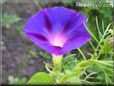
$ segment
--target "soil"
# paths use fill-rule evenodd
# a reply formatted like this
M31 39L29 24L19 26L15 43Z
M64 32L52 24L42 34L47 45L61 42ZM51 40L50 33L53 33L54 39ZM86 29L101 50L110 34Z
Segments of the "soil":
M13 24L9 27L11 28L2 27L2 41L4 42L4 46L2 46L2 83L3 83L7 84L8 82L8 76L12 75L16 77L27 77L29 78L33 74L39 71L45 71L44 62L43 64L44 58L40 57L37 54L36 58L33 58L27 61L26 65L25 62L25 60L29 50L31 49L32 51L37 52L36 48L39 48L35 45L24 36L24 34L18 34L16 30L16 24ZM39 10L37 6L36 5L36 4L29 2L31 3L27 2L29 3L4 3L2 8L3 13L5 12L13 14L17 14L22 18L20 22L19 23L24 25L28 18L29 17L35 13ZM20 67L24 65L25 64L24 68L22 68Z

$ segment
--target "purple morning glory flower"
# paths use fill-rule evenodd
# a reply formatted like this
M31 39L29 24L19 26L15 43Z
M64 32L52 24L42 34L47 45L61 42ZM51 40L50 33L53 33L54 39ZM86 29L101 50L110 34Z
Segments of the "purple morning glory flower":
M91 38L89 34L85 28L83 24L86 20L86 19L85 15L82 14L75 11L76 10L66 8L64 7L53 7L51 8L46 8L42 10L41 10L30 18L28 20L24 28L24 32L30 40L31 40L38 46L42 48L48 52L52 54L58 55L62 55L65 54L70 51L74 49L79 48L89 41Z

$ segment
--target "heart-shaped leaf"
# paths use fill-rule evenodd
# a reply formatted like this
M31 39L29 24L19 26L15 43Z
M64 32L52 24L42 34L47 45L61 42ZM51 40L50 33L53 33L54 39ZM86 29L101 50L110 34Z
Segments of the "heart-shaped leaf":
M29 79L28 84L52 84L53 80L53 78L48 74L43 72L39 72L35 74L34 74L30 80Z

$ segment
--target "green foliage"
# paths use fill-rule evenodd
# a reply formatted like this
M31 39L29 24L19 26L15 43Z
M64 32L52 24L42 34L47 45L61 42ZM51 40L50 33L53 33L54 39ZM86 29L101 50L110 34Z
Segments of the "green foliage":
M114 84L113 81L113 77L112 79L113 75L113 67L112 56L113 50L111 41L113 41L113 37L112 37L113 35L111 34L112 30L111 28L110 30L111 24L107 25L106 29L105 30L104 26L102 26L103 32L101 32L101 28L100 30L98 23L98 20L96 20L97 22L96 21L97 25L97 29L99 37L98 43L98 45L96 46L92 44L92 45L95 49L94 50L94 54L92 54L91 59L93 59L94 65L91 66L90 69L88 69L90 73L95 72L99 73L98 74L97 77L96 75L94 81L100 82L98 83L100 84L105 84L109 85L110 84ZM93 32L92 33L91 31L92 35L94 35ZM95 40L95 41L96 43L97 41ZM96 38L97 40L98 38ZM91 72L90 70L91 68Z
M112 35L114 35L113 31L114 31L113 29L109 29L109 33Z
M53 67L53 72L56 71L57 72L61 71L62 67L61 69L63 58L62 56L58 57L54 57L54 55L52 59L54 68Z
M101 48L100 52L98 53L103 54L112 53L113 47L113 46L110 42L109 38L108 38L104 40L104 44ZM112 38L112 40L113 40L113 39Z
M102 84L103 83L104 84L108 84L106 85L110 84L114 84L113 81L113 76L114 78L113 71L113 61L104 61L98 60L94 60L95 64L91 67L91 71L94 71L98 73L95 79L101 82L99 83Z
M90 66L93 64L93 60L83 60L77 64L77 67L82 68L82 69ZM77 68L76 67L76 69L77 69Z
M38 48L37 51L38 52L38 56L45 58L49 60L51 60L51 55L40 48Z
M53 78L48 74L43 72L39 72L35 74L34 74L30 80L29 79L28 84L52 84L53 82Z
M47 59L51 59L51 57L48 53L41 50L40 49L39 54L40 56L46 58Z
M18 25L16 28L17 33L22 34L23 32L23 30L24 26L22 25Z
M16 15L12 14L4 13L2 17L2 26L4 26L8 28L11 26L9 25L17 22L20 20L20 17Z
M37 55L36 51L35 53L31 48L28 52L28 54L26 58L31 59L31 58L35 58Z
M81 83L81 79L77 76L73 76L75 77L72 77L68 79L67 80L66 82L70 84L75 84L80 85Z
M64 59L63 57L63 70L66 72L70 72L75 66L78 62L77 58L75 58L76 54L69 54L71 55L67 55Z
M8 78L9 84L25 84L27 82L27 78L23 77L19 78L20 77L9 76Z

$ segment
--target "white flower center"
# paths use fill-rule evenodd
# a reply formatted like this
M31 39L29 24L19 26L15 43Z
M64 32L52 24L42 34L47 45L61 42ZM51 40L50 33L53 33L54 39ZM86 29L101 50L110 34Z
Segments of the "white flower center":
M66 39L63 35L57 34L55 36L54 34L51 38L50 43L55 46L63 47L64 43L65 45Z

